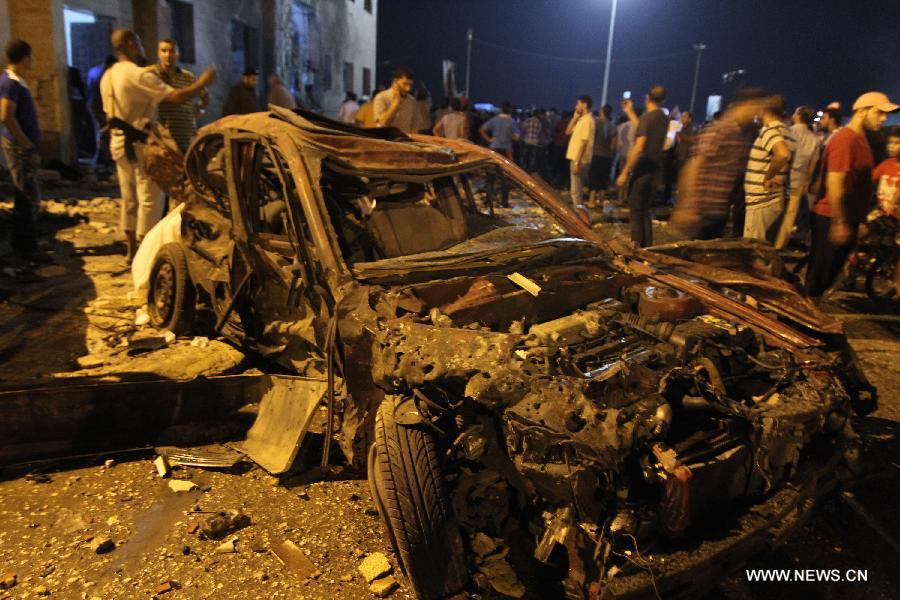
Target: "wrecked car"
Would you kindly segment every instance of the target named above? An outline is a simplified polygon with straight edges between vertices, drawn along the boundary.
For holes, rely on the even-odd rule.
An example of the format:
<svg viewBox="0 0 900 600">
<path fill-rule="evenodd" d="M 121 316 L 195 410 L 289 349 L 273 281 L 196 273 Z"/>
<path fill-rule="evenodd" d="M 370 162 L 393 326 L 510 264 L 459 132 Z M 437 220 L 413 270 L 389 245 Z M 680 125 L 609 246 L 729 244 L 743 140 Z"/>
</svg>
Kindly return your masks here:
<svg viewBox="0 0 900 600">
<path fill-rule="evenodd" d="M 392 129 L 359 130 L 310 113 L 271 108 L 270 112 L 228 117 L 202 129 L 184 159 L 184 179 L 171 184 L 181 202 L 174 232 L 154 255 L 147 277 L 148 310 L 154 325 L 180 333 L 194 331 L 225 335 L 308 380 L 292 393 L 327 407 L 324 458 L 333 439 L 351 464 L 366 470 L 386 530 L 414 591 L 424 599 L 480 590 L 512 597 L 690 597 L 801 523 L 844 460 L 855 452 L 849 413 L 872 411 L 876 396 L 851 352 L 840 325 L 797 294 L 780 276 L 779 256 L 760 244 L 738 240 L 673 244 L 644 250 L 604 239 L 550 189 L 498 155 L 466 142 L 407 135 Z M 512 188 L 519 210 L 498 209 L 494 189 Z"/>
</svg>

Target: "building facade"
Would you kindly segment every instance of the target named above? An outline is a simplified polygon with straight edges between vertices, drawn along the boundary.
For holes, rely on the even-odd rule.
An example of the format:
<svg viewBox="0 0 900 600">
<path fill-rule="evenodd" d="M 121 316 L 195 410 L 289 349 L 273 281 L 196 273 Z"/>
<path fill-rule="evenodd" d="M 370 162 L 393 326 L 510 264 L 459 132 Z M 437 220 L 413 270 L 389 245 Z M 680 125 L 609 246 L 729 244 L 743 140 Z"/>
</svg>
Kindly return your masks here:
<svg viewBox="0 0 900 600">
<path fill-rule="evenodd" d="M 183 66 L 197 73 L 212 63 L 218 67 L 218 80 L 210 90 L 211 101 L 200 121 L 205 124 L 219 117 L 227 89 L 239 80 L 244 67 L 251 66 L 260 70 L 259 96 L 262 107 L 268 92 L 268 75 L 277 73 L 303 106 L 334 117 L 347 91 L 368 95 L 375 86 L 377 0 L 0 0 L 0 44 L 12 38 L 23 38 L 32 45 L 34 54 L 30 84 L 37 102 L 42 131 L 42 156 L 74 163 L 75 156 L 69 85 L 69 67 L 76 67 L 85 79 L 89 70 L 110 55 L 109 36 L 114 28 L 131 27 L 142 37 L 148 60 L 155 61 L 157 43 L 160 38 L 173 38 L 179 43 Z"/>
</svg>

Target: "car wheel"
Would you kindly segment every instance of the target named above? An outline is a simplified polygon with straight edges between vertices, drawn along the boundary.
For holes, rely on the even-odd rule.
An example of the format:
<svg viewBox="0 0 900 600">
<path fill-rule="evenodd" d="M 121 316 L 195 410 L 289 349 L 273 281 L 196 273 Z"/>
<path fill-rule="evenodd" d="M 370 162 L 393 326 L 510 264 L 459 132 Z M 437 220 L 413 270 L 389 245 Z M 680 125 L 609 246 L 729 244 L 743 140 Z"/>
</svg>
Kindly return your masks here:
<svg viewBox="0 0 900 600">
<path fill-rule="evenodd" d="M 865 288 L 868 296 L 875 303 L 881 305 L 886 305 L 897 299 L 899 294 L 897 277 L 895 271 L 896 265 L 891 257 L 880 257 L 870 265 L 866 275 Z"/>
<path fill-rule="evenodd" d="M 460 530 L 453 516 L 447 496 L 435 441 L 430 432 L 414 426 L 401 425 L 395 418 L 395 411 L 403 398 L 387 396 L 381 405 L 376 416 L 374 453 L 369 460 L 370 469 L 369 478 L 378 508 L 385 523 L 388 535 L 400 560 L 402 568 L 419 598 L 428 600 L 442 598 L 460 590 L 468 580 L 466 561 Z"/>
<path fill-rule="evenodd" d="M 156 328 L 169 330 L 176 334 L 181 335 L 188 333 L 193 325 L 194 313 L 195 292 L 190 279 L 185 253 L 179 243 L 170 243 L 163 246 L 157 255 L 150 274 L 148 299 L 148 310 L 151 324 Z"/>
</svg>

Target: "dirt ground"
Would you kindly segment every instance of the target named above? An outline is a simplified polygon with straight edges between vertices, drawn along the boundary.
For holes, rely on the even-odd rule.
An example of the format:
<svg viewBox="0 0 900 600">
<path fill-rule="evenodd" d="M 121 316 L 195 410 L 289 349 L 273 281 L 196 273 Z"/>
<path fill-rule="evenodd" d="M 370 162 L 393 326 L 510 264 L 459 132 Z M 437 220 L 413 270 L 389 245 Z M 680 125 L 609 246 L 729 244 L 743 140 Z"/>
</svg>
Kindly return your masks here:
<svg viewBox="0 0 900 600">
<path fill-rule="evenodd" d="M 350 599 L 374 597 L 357 568 L 367 554 L 383 552 L 396 570 L 397 562 L 383 532 L 364 477 L 339 468 L 325 477 L 310 475 L 278 480 L 247 461 L 228 469 L 176 468 L 171 477 L 193 481 L 199 489 L 174 493 L 153 467 L 154 452 L 116 455 L 114 465 L 104 466 L 107 456 L 31 469 L 27 478 L 21 470 L 0 473 L 0 574 L 15 573 L 17 585 L 0 592 L 0 598 L 58 597 L 63 598 L 325 598 Z M 0 387 L 5 388 L 89 377 L 113 381 L 140 378 L 180 379 L 206 375 L 242 373 L 266 366 L 223 341 L 175 340 L 160 349 L 131 356 L 128 342 L 162 334 L 135 322 L 142 300 L 135 294 L 116 234 L 118 207 L 114 189 L 95 186 L 85 190 L 63 187 L 50 190 L 41 227 L 48 245 L 41 261 L 28 263 L 0 250 Z M 868 569 L 868 583 L 751 584 L 742 570 L 724 582 L 708 597 L 734 600 L 772 598 L 895 598 L 899 582 L 896 550 L 836 493 L 789 544 L 754 560 L 749 568 Z M 898 494 L 898 422 L 900 418 L 900 317 L 896 314 L 873 314 L 862 293 L 839 293 L 827 307 L 846 321 L 852 343 L 882 399 L 878 412 L 855 423 L 865 440 L 865 475 L 852 491 L 880 528 L 900 540 L 900 522 L 895 511 Z M 216 512 L 235 508 L 250 517 L 250 524 L 220 540 L 203 539 L 192 529 Z M 282 564 L 272 550 L 287 539 L 295 543 L 320 573 L 308 579 Z M 115 545 L 111 551 L 98 555 L 90 545 L 108 537 Z M 598 225 L 609 237 L 625 234 L 625 225 Z M 670 241 L 664 222 L 655 222 L 658 242 Z M 392 598 L 413 597 L 398 573 L 399 587 Z M 234 552 L 223 553 L 216 549 L 235 537 Z M 8 218 L 12 206 L 0 204 L 0 219 Z"/>
</svg>

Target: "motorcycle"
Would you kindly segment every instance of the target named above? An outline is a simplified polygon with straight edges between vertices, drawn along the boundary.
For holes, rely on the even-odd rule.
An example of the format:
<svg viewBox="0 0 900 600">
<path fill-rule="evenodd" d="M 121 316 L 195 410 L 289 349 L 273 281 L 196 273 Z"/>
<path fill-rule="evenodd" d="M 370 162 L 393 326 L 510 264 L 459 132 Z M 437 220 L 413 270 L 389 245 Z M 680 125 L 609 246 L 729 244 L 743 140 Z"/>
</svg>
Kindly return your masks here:
<svg viewBox="0 0 900 600">
<path fill-rule="evenodd" d="M 859 277 L 864 277 L 866 294 L 874 304 L 885 307 L 900 298 L 900 245 L 900 220 L 890 215 L 883 215 L 867 223 L 865 234 L 860 238 L 857 249 L 848 262 L 849 275 L 848 280 L 854 282 Z"/>
</svg>

